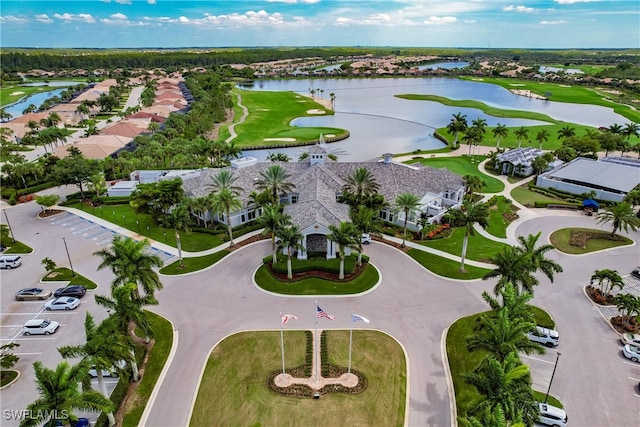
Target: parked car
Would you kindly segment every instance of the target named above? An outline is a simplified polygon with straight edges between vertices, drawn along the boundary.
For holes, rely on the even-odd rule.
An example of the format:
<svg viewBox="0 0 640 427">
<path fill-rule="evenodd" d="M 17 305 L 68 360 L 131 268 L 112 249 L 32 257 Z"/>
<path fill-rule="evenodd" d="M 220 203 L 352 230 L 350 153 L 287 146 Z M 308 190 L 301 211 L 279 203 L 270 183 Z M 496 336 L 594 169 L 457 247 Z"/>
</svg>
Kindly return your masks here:
<svg viewBox="0 0 640 427">
<path fill-rule="evenodd" d="M 34 300 L 45 300 L 51 297 L 52 293 L 50 290 L 45 290 L 41 288 L 34 287 L 32 288 L 26 288 L 21 290 L 16 293 L 15 298 L 17 301 Z"/>
<path fill-rule="evenodd" d="M 568 417 L 566 413 L 563 409 L 553 406 L 547 403 L 539 402 L 539 415 L 538 422 L 542 424 L 553 426 L 562 427 L 566 427 L 568 422 Z"/>
<path fill-rule="evenodd" d="M 361 243 L 363 244 L 367 244 L 371 243 L 372 240 L 370 234 L 366 233 L 363 233 L 361 236 Z"/>
<path fill-rule="evenodd" d="M 629 344 L 633 346 L 640 346 L 640 334 L 623 333 L 621 337 L 621 341 L 623 345 Z"/>
<path fill-rule="evenodd" d="M 6 255 L 2 255 L 4 256 L 0 256 L 0 269 L 11 269 L 19 267 L 22 263 L 22 259 L 20 256 Z"/>
<path fill-rule="evenodd" d="M 539 326 L 535 327 L 534 331 L 528 333 L 527 336 L 531 341 L 539 343 L 548 347 L 553 347 L 559 345 L 559 335 L 557 331 Z"/>
<path fill-rule="evenodd" d="M 635 362 L 636 362 L 640 361 L 640 347 L 635 346 L 628 344 L 626 344 L 623 348 L 622 350 L 625 357 Z"/>
<path fill-rule="evenodd" d="M 86 291 L 85 287 L 81 285 L 70 285 L 70 286 L 59 288 L 54 291 L 54 297 L 58 298 L 63 296 L 67 296 L 71 297 L 80 298 L 85 295 Z"/>
<path fill-rule="evenodd" d="M 637 278 L 640 278 L 640 266 L 637 266 L 631 273 L 631 275 Z"/>
<path fill-rule="evenodd" d="M 70 297 L 60 297 L 47 302 L 45 305 L 45 309 L 48 311 L 55 310 L 65 310 L 67 311 L 76 309 L 80 305 L 80 301 L 78 298 Z"/>
<path fill-rule="evenodd" d="M 49 335 L 56 332 L 59 326 L 58 322 L 47 319 L 33 319 L 26 322 L 23 326 L 23 335 Z"/>
</svg>

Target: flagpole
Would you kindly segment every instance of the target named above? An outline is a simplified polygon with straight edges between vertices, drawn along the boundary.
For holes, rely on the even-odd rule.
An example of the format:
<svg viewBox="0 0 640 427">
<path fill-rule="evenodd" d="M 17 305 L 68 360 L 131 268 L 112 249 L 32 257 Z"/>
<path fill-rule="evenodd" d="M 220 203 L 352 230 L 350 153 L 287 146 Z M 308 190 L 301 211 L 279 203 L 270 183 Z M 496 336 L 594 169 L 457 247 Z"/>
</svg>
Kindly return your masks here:
<svg viewBox="0 0 640 427">
<path fill-rule="evenodd" d="M 349 350 L 348 357 L 348 374 L 347 381 L 350 375 L 351 358 L 352 352 L 352 341 L 353 321 L 353 311 L 351 312 L 350 327 Z"/>
<path fill-rule="evenodd" d="M 317 304 L 317 299 L 315 302 L 316 307 L 314 308 L 315 320 L 315 337 L 314 335 L 315 347 L 314 352 L 316 352 L 318 358 L 320 357 L 319 352 L 318 336 L 317 323 L 318 322 L 317 309 L 318 305 Z M 314 359 L 315 379 L 316 384 L 318 381 L 318 365 L 319 360 L 317 358 L 315 361 Z"/>
<path fill-rule="evenodd" d="M 285 364 L 284 349 L 283 330 L 282 313 L 280 313 L 281 319 L 281 328 L 280 332 L 281 340 L 281 344 L 282 364 L 282 374 L 283 384 L 285 384 Z"/>
</svg>

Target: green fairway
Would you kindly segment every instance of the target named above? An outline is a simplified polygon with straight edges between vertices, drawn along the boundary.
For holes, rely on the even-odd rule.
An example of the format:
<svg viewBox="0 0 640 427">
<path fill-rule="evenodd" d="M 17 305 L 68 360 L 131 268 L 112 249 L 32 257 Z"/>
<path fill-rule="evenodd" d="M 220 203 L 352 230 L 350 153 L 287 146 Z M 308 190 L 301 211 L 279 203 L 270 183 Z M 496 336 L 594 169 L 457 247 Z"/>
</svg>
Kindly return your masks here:
<svg viewBox="0 0 640 427">
<path fill-rule="evenodd" d="M 190 421 L 191 426 L 217 425 L 224 426 L 297 426 L 301 425 L 404 426 L 407 381 L 406 362 L 401 346 L 388 335 L 375 331 L 353 330 L 352 369 L 357 370 L 367 377 L 367 388 L 361 394 L 329 393 L 318 399 L 288 397 L 272 392 L 265 382 L 271 373 L 282 369 L 280 338 L 279 332 L 243 332 L 227 337 L 215 347 L 209 356 L 199 388 Z M 285 364 L 288 369 L 303 365 L 305 360 L 306 337 L 304 331 L 284 331 Z M 349 331 L 327 331 L 327 347 L 330 361 L 335 365 L 348 366 Z M 274 312 L 273 328 L 279 327 L 278 312 Z M 348 316 L 348 312 L 334 314 Z"/>
<path fill-rule="evenodd" d="M 486 158 L 485 156 L 474 156 L 477 162 L 472 162 L 472 158 L 465 156 L 459 157 L 443 157 L 416 159 L 408 161 L 409 164 L 418 162 L 423 165 L 441 169 L 446 168 L 452 172 L 462 176 L 467 175 L 472 175 L 480 177 L 486 185 L 479 191 L 483 193 L 496 193 L 504 190 L 504 184 L 499 180 L 483 173 L 478 168 L 478 164 Z"/>
<path fill-rule="evenodd" d="M 472 260 L 487 262 L 489 259 L 502 250 L 506 245 L 486 238 L 476 232 L 475 236 L 469 236 L 466 258 Z M 455 255 L 460 256 L 462 251 L 462 247 L 465 229 L 462 227 L 454 229 L 450 237 L 441 239 L 420 241 L 416 243 L 446 252 Z"/>
<path fill-rule="evenodd" d="M 242 100 L 242 104 L 249 110 L 249 114 L 244 123 L 238 124 L 235 128 L 238 136 L 234 141 L 239 147 L 256 146 L 273 147 L 285 144 L 291 144 L 317 141 L 322 133 L 328 139 L 333 135 L 337 137 L 346 135 L 347 131 L 335 128 L 313 127 L 292 127 L 289 122 L 298 117 L 329 115 L 334 113 L 310 98 L 291 92 L 254 91 L 246 90 L 239 90 Z M 315 112 L 323 114 L 312 114 Z"/>
</svg>

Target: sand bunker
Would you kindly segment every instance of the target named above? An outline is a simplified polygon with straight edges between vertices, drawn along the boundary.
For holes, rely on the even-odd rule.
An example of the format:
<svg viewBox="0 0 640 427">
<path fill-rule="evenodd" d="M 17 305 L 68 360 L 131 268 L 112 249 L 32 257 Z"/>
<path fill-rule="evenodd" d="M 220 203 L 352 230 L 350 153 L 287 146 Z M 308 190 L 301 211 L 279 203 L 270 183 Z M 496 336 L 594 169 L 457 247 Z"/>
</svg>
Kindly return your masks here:
<svg viewBox="0 0 640 427">
<path fill-rule="evenodd" d="M 513 86 L 515 87 L 516 86 L 525 86 L 525 84 L 515 83 L 513 83 L 508 85 Z"/>
<path fill-rule="evenodd" d="M 538 95 L 534 93 L 529 90 L 517 90 L 511 89 L 510 91 L 515 94 L 517 95 L 524 96 L 531 98 L 543 100 L 546 100 L 546 98 L 542 96 Z"/>
<path fill-rule="evenodd" d="M 11 92 L 10 96 L 15 96 L 22 95 L 26 92 L 18 91 L 17 91 L 12 93 Z"/>
<path fill-rule="evenodd" d="M 263 108 L 259 108 L 261 109 L 256 109 L 256 111 L 270 111 L 269 109 Z"/>
<path fill-rule="evenodd" d="M 324 135 L 325 137 L 332 138 L 336 136 L 335 134 L 328 134 Z"/>
<path fill-rule="evenodd" d="M 294 138 L 265 138 L 262 140 L 267 141 L 276 141 L 293 142 L 297 140 Z"/>
<path fill-rule="evenodd" d="M 312 110 L 307 110 L 307 112 L 305 113 L 312 115 L 322 115 L 327 113 L 323 110 L 317 109 L 310 109 Z"/>
</svg>

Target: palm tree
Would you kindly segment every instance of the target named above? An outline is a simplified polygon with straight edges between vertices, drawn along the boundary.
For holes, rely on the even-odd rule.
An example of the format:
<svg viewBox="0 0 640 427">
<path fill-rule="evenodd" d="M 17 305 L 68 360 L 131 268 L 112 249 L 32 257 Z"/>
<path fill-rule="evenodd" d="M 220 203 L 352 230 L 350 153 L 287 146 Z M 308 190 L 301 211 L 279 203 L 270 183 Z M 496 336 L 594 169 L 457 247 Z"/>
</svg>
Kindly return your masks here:
<svg viewBox="0 0 640 427">
<path fill-rule="evenodd" d="M 242 204 L 238 196 L 229 188 L 224 188 L 219 191 L 211 195 L 211 209 L 217 213 L 224 213 L 225 217 L 225 225 L 226 223 L 230 242 L 230 246 L 234 246 L 232 226 L 231 225 L 231 212 L 236 211 L 242 208 Z"/>
<path fill-rule="evenodd" d="M 287 162 L 291 161 L 291 159 L 287 154 L 280 152 L 276 152 L 278 153 L 269 153 L 265 159 L 273 163 L 278 162 Z"/>
<path fill-rule="evenodd" d="M 294 250 L 301 250 L 304 248 L 302 244 L 302 240 L 304 237 L 296 225 L 291 225 L 287 227 L 280 228 L 276 234 L 277 237 L 280 238 L 282 246 L 287 248 L 287 277 L 292 280 L 292 271 L 291 258 Z"/>
<path fill-rule="evenodd" d="M 611 223 L 613 227 L 611 234 L 612 238 L 620 228 L 626 232 L 630 229 L 635 232 L 640 226 L 640 219 L 636 215 L 631 204 L 623 201 L 603 210 L 596 215 L 596 219 L 598 219 L 597 224 L 606 223 Z"/>
<path fill-rule="evenodd" d="M 549 137 L 549 131 L 546 129 L 541 129 L 536 135 L 536 140 L 539 144 L 539 149 L 542 150 L 542 146 L 544 142 L 548 141 Z"/>
<path fill-rule="evenodd" d="M 342 189 L 343 193 L 348 196 L 348 199 L 353 199 L 352 206 L 356 207 L 362 204 L 363 198 L 377 194 L 379 189 L 379 185 L 376 180 L 375 176 L 365 167 L 360 167 L 356 169 L 346 178 L 346 182 Z"/>
<path fill-rule="evenodd" d="M 452 148 L 457 148 L 458 144 L 458 136 L 460 132 L 465 132 L 468 127 L 468 123 L 465 115 L 459 113 L 455 113 L 447 126 L 447 132 L 454 135 L 454 140 L 452 144 Z"/>
<path fill-rule="evenodd" d="M 622 129 L 621 134 L 626 137 L 626 139 L 630 141 L 632 135 L 636 137 L 640 136 L 640 126 L 638 123 L 630 122 L 625 124 L 624 128 Z"/>
<path fill-rule="evenodd" d="M 335 103 L 336 97 L 335 93 L 332 92 L 328 95 L 330 95 L 331 107 L 332 111 L 335 111 Z"/>
<path fill-rule="evenodd" d="M 182 254 L 180 230 L 184 230 L 186 233 L 190 233 L 190 226 L 191 220 L 189 212 L 185 203 L 180 203 L 170 210 L 169 214 L 164 217 L 162 221 L 163 225 L 174 229 L 174 234 L 178 251 L 180 267 L 184 267 Z"/>
<path fill-rule="evenodd" d="M 504 308 L 506 308 L 510 317 L 518 318 L 531 323 L 535 323 L 535 318 L 532 310 L 532 306 L 527 303 L 533 298 L 533 293 L 525 292 L 520 293 L 516 287 L 511 283 L 506 283 L 499 293 L 501 297 L 501 301 L 493 297 L 486 291 L 481 294 L 483 298 L 494 311 L 498 311 Z"/>
<path fill-rule="evenodd" d="M 98 325 L 96 325 L 92 316 L 87 311 L 85 322 L 85 337 L 86 341 L 84 345 L 64 346 L 58 349 L 62 357 L 67 358 L 71 358 L 82 357 L 82 362 L 91 365 L 95 366 L 98 381 L 99 389 L 103 396 L 109 398 L 103 375 L 103 370 L 109 370 L 121 360 L 128 359 L 130 355 L 129 350 L 132 343 L 128 337 L 113 327 L 114 323 L 107 320 Z M 107 414 L 110 426 L 115 425 L 115 418 L 110 410 Z"/>
<path fill-rule="evenodd" d="M 363 234 L 378 230 L 378 223 L 376 213 L 377 212 L 365 206 L 359 206 L 356 208 L 351 208 L 349 213 L 351 221 L 356 229 L 357 233 L 358 253 L 357 265 L 361 267 L 362 263 L 363 245 L 361 236 Z"/>
<path fill-rule="evenodd" d="M 96 303 L 109 311 L 117 330 L 124 335 L 131 337 L 134 342 L 140 342 L 140 338 L 136 334 L 136 329 L 140 329 L 144 333 L 146 337 L 153 337 L 153 332 L 146 313 L 143 309 L 144 306 L 158 304 L 157 300 L 151 295 L 146 295 L 139 297 L 135 295 L 136 286 L 132 283 L 130 283 L 111 290 L 111 298 L 100 295 L 95 296 Z M 130 355 L 129 360 L 131 364 L 133 373 L 133 381 L 137 382 L 139 379 L 139 375 L 134 348 L 130 346 Z"/>
<path fill-rule="evenodd" d="M 496 138 L 497 143 L 496 144 L 496 148 L 500 148 L 500 143 L 502 138 L 506 138 L 508 135 L 508 128 L 504 125 L 498 123 L 494 129 L 492 131 L 494 138 Z"/>
<path fill-rule="evenodd" d="M 476 127 L 472 127 L 474 126 L 468 128 L 466 133 L 462 139 L 465 143 L 467 143 L 469 147 L 469 152 L 468 154 L 471 158 L 471 152 L 472 146 L 476 145 L 482 141 L 483 135 L 480 130 Z"/>
<path fill-rule="evenodd" d="M 212 181 L 208 188 L 213 192 L 217 192 L 223 189 L 230 189 L 234 194 L 238 195 L 243 190 L 241 187 L 234 185 L 237 178 L 232 171 L 225 169 L 221 169 L 212 177 Z"/>
<path fill-rule="evenodd" d="M 482 350 L 488 352 L 501 362 L 505 360 L 509 354 L 518 352 L 543 354 L 545 350 L 542 346 L 529 340 L 526 334 L 535 327 L 535 323 L 526 320 L 510 314 L 508 308 L 504 307 L 497 312 L 497 316 L 491 316 L 487 314 L 481 315 L 479 327 L 474 332 L 474 334 L 466 338 L 468 351 Z"/>
<path fill-rule="evenodd" d="M 113 239 L 111 247 L 94 252 L 94 254 L 103 260 L 97 269 L 109 268 L 115 276 L 115 278 L 112 283 L 112 289 L 121 286 L 132 283 L 141 288 L 143 293 L 147 295 L 153 296 L 155 291 L 163 287 L 158 275 L 154 268 L 161 268 L 164 262 L 156 255 L 150 255 L 149 252 L 150 245 L 148 240 L 137 241 L 117 234 Z M 139 294 L 140 290 L 136 288 L 136 292 Z"/>
<path fill-rule="evenodd" d="M 9 120 L 13 117 L 9 112 L 7 112 L 5 108 L 0 108 L 0 122 L 5 122 Z"/>
<path fill-rule="evenodd" d="M 471 195 L 475 192 L 480 190 L 482 187 L 486 186 L 485 182 L 477 175 L 468 175 L 463 176 L 463 180 L 465 185 L 465 192 L 467 195 Z"/>
<path fill-rule="evenodd" d="M 61 423 L 68 423 L 70 419 L 78 419 L 74 414 L 74 410 L 90 410 L 108 412 L 113 411 L 113 403 L 99 392 L 91 389 L 85 391 L 79 390 L 78 383 L 83 381 L 88 376 L 88 368 L 85 364 L 71 365 L 66 361 L 60 362 L 54 370 L 46 368 L 39 360 L 33 363 L 36 384 L 40 397 L 26 407 L 31 416 L 23 419 L 20 423 L 21 427 L 41 426 L 44 422 L 52 426 Z"/>
<path fill-rule="evenodd" d="M 623 321 L 626 325 L 631 325 L 631 319 L 640 313 L 640 297 L 629 294 L 619 294 L 614 297 L 614 303 L 616 304 L 616 308 L 622 313 L 621 317 Z"/>
<path fill-rule="evenodd" d="M 268 206 L 264 206 L 262 215 L 257 220 L 259 225 L 264 228 L 263 235 L 270 234 L 272 246 L 272 266 L 277 262 L 277 255 L 276 234 L 282 229 L 291 225 L 290 218 L 288 215 L 281 213 L 278 206 L 266 205 Z"/>
<path fill-rule="evenodd" d="M 523 236 L 518 236 L 518 241 L 520 245 L 520 249 L 529 262 L 529 267 L 532 273 L 540 271 L 548 278 L 552 284 L 554 280 L 554 274 L 563 272 L 563 268 L 557 263 L 545 257 L 545 254 L 550 251 L 555 249 L 553 245 L 549 244 L 544 244 L 537 247 L 537 243 L 541 235 L 541 231 L 536 234 L 530 234 L 525 237 Z"/>
<path fill-rule="evenodd" d="M 260 172 L 260 179 L 257 180 L 255 184 L 258 190 L 269 190 L 271 194 L 273 204 L 279 204 L 279 194 L 286 193 L 293 191 L 295 185 L 287 181 L 290 177 L 290 176 L 283 167 L 277 164 L 269 166 L 265 171 Z"/>
<path fill-rule="evenodd" d="M 575 136 L 575 128 L 571 127 L 568 125 L 557 131 L 558 137 L 559 139 L 563 139 L 565 140 L 568 138 Z"/>
<path fill-rule="evenodd" d="M 538 420 L 539 412 L 538 406 L 532 392 L 529 367 L 521 363 L 516 353 L 512 353 L 502 362 L 490 356 L 472 373 L 463 376 L 466 383 L 474 386 L 485 398 L 471 410 L 471 414 L 481 414 L 486 408 L 493 413 L 495 407 L 499 407 L 508 422 L 518 422 L 522 420 L 526 426 L 532 425 Z"/>
<path fill-rule="evenodd" d="M 339 245 L 339 256 L 340 260 L 339 279 L 344 279 L 344 264 L 346 248 L 351 248 L 358 251 L 358 243 L 360 239 L 358 232 L 353 223 L 342 221 L 338 226 L 332 225 L 328 227 L 330 232 L 327 236 L 327 239 L 331 240 Z"/>
<path fill-rule="evenodd" d="M 527 138 L 529 130 L 523 126 L 522 126 L 514 132 L 518 140 L 518 148 L 521 148 L 522 142 L 522 140 Z"/>
<path fill-rule="evenodd" d="M 413 194 L 408 192 L 404 192 L 397 196 L 394 203 L 395 205 L 394 212 L 403 212 L 404 216 L 403 235 L 403 239 L 401 247 L 405 247 L 406 243 L 406 236 L 407 226 L 408 220 L 410 215 L 417 211 L 420 205 L 420 200 L 417 196 Z"/>
<path fill-rule="evenodd" d="M 459 271 L 463 272 L 465 271 L 464 266 L 469 236 L 475 236 L 474 224 L 477 223 L 485 229 L 488 224 L 488 209 L 485 203 L 475 202 L 470 199 L 465 199 L 459 209 L 454 209 L 450 210 L 452 224 L 457 227 L 465 227 L 465 231 L 461 256 L 461 262 Z"/>
<path fill-rule="evenodd" d="M 607 296 L 616 288 L 622 289 L 625 284 L 624 280 L 616 270 L 606 269 L 600 270 L 595 270 L 593 275 L 591 277 L 591 281 L 597 281 L 602 295 Z"/>
</svg>

